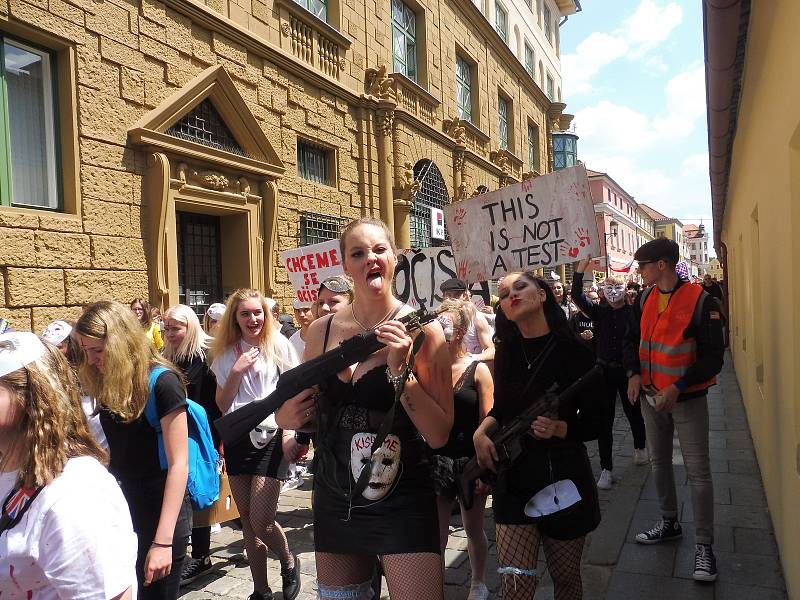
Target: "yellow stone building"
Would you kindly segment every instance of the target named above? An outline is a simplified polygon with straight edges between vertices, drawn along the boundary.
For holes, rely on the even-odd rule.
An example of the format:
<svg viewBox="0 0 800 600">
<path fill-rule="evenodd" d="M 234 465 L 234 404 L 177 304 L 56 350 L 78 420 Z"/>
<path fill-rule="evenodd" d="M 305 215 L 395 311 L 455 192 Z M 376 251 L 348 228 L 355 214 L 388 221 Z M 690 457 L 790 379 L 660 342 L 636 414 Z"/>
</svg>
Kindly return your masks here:
<svg viewBox="0 0 800 600">
<path fill-rule="evenodd" d="M 106 297 L 126 302 L 139 295 L 162 307 L 182 301 L 200 310 L 239 286 L 253 286 L 283 301 L 292 296 L 285 271 L 277 266 L 279 251 L 333 237 L 343 222 L 362 215 L 379 216 L 393 227 L 400 245 L 430 245 L 430 209 L 552 169 L 550 131 L 569 126 L 564 104 L 550 100 L 475 3 L 426 0 L 163 0 L 3 0 L 0 4 L 5 109 L 0 120 L 0 314 L 18 328 L 40 330 L 53 318 L 76 317 L 84 304 Z M 575 1 L 549 2 L 560 16 L 576 12 Z"/>
<path fill-rule="evenodd" d="M 800 75 L 795 67 L 800 60 L 797 26 L 800 21 L 800 4 L 794 0 L 740 0 L 733 2 L 705 2 L 705 17 L 710 171 L 711 175 L 715 246 L 724 270 L 730 317 L 730 350 L 745 407 L 782 563 L 789 598 L 800 598 L 800 521 L 797 517 L 800 481 L 800 315 L 797 310 L 798 280 L 791 273 L 800 258 L 800 246 L 794 241 L 800 228 Z"/>
</svg>

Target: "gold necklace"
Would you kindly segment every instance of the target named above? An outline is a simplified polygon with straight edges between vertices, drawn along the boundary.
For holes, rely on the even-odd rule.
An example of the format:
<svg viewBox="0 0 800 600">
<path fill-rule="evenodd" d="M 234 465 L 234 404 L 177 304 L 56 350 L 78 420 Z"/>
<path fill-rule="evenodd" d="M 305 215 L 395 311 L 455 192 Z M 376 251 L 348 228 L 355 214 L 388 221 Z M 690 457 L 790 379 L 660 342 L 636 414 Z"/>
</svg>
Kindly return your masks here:
<svg viewBox="0 0 800 600">
<path fill-rule="evenodd" d="M 388 319 L 391 314 L 395 311 L 395 307 L 393 307 L 387 312 L 385 316 L 376 323 L 370 327 L 365 326 L 364 324 L 359 321 L 355 314 L 354 307 L 351 303 L 351 313 L 356 324 L 360 327 L 365 331 L 376 328 L 378 326 Z"/>
</svg>

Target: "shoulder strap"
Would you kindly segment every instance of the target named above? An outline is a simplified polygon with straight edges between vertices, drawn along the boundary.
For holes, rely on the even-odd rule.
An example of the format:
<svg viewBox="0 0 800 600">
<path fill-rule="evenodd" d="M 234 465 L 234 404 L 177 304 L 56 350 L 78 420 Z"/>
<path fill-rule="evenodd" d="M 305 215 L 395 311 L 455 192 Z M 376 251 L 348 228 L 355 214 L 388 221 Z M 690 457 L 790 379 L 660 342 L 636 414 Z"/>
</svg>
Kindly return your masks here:
<svg viewBox="0 0 800 600">
<path fill-rule="evenodd" d="M 698 298 L 694 311 L 692 319 L 692 325 L 696 327 L 700 326 L 702 319 L 703 308 L 707 298 L 711 296 L 704 290 L 703 290 Z"/>
<path fill-rule="evenodd" d="M 161 433 L 161 426 L 157 411 L 155 396 L 155 385 L 158 378 L 162 373 L 169 370 L 169 369 L 163 366 L 157 366 L 152 368 L 149 376 L 148 385 L 149 393 L 147 403 L 145 407 L 144 414 L 150 425 L 156 432 Z"/>
<path fill-rule="evenodd" d="M 326 326 L 323 344 L 323 352 L 327 351 L 327 346 L 329 338 L 332 322 L 335 314 L 331 314 L 326 324 Z"/>
</svg>

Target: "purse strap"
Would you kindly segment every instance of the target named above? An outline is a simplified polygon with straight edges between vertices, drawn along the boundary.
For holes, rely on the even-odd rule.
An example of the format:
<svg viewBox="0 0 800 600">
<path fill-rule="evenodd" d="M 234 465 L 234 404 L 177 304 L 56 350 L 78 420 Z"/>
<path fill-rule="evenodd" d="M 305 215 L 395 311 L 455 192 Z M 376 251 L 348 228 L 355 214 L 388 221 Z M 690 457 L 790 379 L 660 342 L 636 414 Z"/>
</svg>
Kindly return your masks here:
<svg viewBox="0 0 800 600">
<path fill-rule="evenodd" d="M 17 489 L 13 489 L 7 496 L 3 503 L 0 515 L 0 535 L 6 531 L 11 529 L 18 524 L 35 499 L 42 490 L 43 486 L 32 488 L 27 488 L 21 487 Z"/>
</svg>

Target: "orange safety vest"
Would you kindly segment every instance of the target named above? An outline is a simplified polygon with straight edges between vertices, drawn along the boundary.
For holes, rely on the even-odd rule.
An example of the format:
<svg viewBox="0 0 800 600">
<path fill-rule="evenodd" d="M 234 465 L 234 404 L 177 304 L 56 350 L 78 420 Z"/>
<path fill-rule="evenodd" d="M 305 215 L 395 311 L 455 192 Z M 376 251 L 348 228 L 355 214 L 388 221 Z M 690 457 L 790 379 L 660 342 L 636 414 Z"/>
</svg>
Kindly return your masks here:
<svg viewBox="0 0 800 600">
<path fill-rule="evenodd" d="M 696 338 L 684 339 L 683 334 L 692 321 L 703 291 L 702 286 L 687 284 L 683 284 L 674 291 L 664 312 L 659 315 L 658 310 L 659 301 L 658 294 L 650 293 L 645 300 L 640 321 L 640 337 L 639 350 L 642 384 L 662 390 L 679 380 L 696 360 Z M 716 378 L 712 377 L 709 381 L 689 386 L 683 393 L 701 391 L 716 383 Z"/>
</svg>

